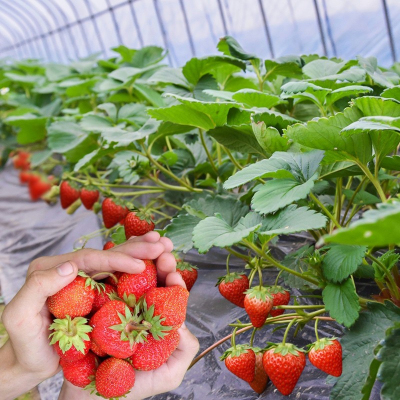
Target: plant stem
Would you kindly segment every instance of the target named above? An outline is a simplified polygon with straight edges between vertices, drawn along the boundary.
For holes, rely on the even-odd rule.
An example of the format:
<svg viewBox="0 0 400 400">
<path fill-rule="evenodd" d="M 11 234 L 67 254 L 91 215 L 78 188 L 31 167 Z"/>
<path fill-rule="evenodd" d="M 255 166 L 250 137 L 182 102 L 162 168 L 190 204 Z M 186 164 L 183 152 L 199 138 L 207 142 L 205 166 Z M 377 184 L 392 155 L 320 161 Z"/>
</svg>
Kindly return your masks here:
<svg viewBox="0 0 400 400">
<path fill-rule="evenodd" d="M 226 147 L 222 146 L 224 150 L 233 164 L 235 165 L 238 170 L 242 170 L 243 168 L 235 159 L 232 154 Z"/>
<path fill-rule="evenodd" d="M 199 129 L 199 134 L 202 145 L 206 153 L 211 166 L 217 175 L 218 175 L 218 171 L 216 167 L 213 159 L 210 153 L 206 143 L 205 141 L 204 134 L 202 129 Z"/>
<path fill-rule="evenodd" d="M 318 329 L 317 328 L 319 319 L 317 318 L 315 321 L 315 330 L 316 340 L 319 341 Z"/>
<path fill-rule="evenodd" d="M 368 167 L 363 164 L 360 161 L 356 160 L 355 161 L 360 168 L 368 178 L 372 184 L 373 184 L 377 191 L 377 192 L 383 203 L 385 203 L 387 200 L 382 188 L 380 185 L 379 181 L 375 178 L 368 168 Z"/>
<path fill-rule="evenodd" d="M 238 329 L 239 328 L 235 328 L 233 331 L 231 338 L 231 343 L 233 348 L 237 347 L 236 346 L 235 337 L 236 337 L 236 333 Z"/>
<path fill-rule="evenodd" d="M 253 347 L 253 345 L 255 334 L 258 328 L 254 328 L 254 329 L 251 336 L 250 341 L 250 347 Z"/>
<path fill-rule="evenodd" d="M 231 274 L 230 273 L 229 265 L 229 261 L 231 254 L 228 254 L 226 261 L 226 265 L 227 275 Z"/>
<path fill-rule="evenodd" d="M 323 204 L 319 200 L 314 194 L 310 192 L 310 197 L 324 212 L 331 220 L 337 228 L 339 228 L 341 227 L 339 223 L 336 219 Z"/>
<path fill-rule="evenodd" d="M 321 309 L 325 307 L 324 305 L 278 305 L 280 306 L 275 306 L 276 308 L 281 309 L 315 309 L 319 308 Z"/>
<path fill-rule="evenodd" d="M 360 181 L 360 183 L 355 190 L 347 205 L 342 221 L 342 224 L 344 224 L 346 218 L 352 204 L 357 194 L 361 189 L 366 179 L 366 177 L 362 177 L 364 178 Z"/>
<path fill-rule="evenodd" d="M 283 346 L 286 342 L 286 341 L 289 331 L 291 327 L 296 321 L 296 319 L 293 319 L 288 325 L 285 331 L 284 336 L 282 342 Z"/>
</svg>

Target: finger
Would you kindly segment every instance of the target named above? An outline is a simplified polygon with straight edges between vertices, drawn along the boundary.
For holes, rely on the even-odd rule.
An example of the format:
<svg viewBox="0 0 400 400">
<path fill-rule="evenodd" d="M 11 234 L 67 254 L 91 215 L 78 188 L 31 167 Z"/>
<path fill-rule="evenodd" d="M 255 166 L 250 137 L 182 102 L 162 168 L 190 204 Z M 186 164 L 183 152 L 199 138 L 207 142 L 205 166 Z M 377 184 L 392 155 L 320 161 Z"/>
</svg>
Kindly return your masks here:
<svg viewBox="0 0 400 400">
<path fill-rule="evenodd" d="M 160 235 L 159 233 L 154 231 L 151 231 L 141 236 L 133 236 L 128 239 L 130 241 L 142 242 L 143 241 L 147 242 L 154 243 L 160 240 Z"/>
<path fill-rule="evenodd" d="M 156 262 L 157 269 L 157 273 L 158 281 L 160 285 L 164 285 L 166 280 L 166 277 L 170 274 L 176 272 L 176 260 L 174 256 L 170 253 L 162 253 Z"/>
<path fill-rule="evenodd" d="M 181 275 L 177 272 L 172 272 L 166 276 L 166 281 L 165 283 L 167 287 L 172 286 L 177 286 L 175 285 L 181 286 L 186 289 L 186 285 Z"/>
<path fill-rule="evenodd" d="M 187 370 L 193 359 L 199 351 L 199 343 L 196 337 L 187 329 L 185 323 L 177 330 L 180 336 L 180 340 L 178 346 L 175 350 L 170 357 L 167 362 L 168 367 L 174 371 L 174 374 L 178 375 L 182 380 Z"/>
<path fill-rule="evenodd" d="M 73 281 L 77 275 L 78 271 L 78 266 L 73 261 L 68 261 L 49 269 L 43 270 L 38 270 L 31 273 L 27 278 L 26 282 L 9 304 L 6 316 L 7 320 L 7 314 L 13 315 L 15 318 L 13 325 L 18 326 L 20 318 L 22 325 L 24 321 L 28 321 L 38 315 L 43 308 L 48 297 L 53 295 Z"/>
<path fill-rule="evenodd" d="M 121 251 L 112 251 L 112 248 L 108 251 L 89 249 L 85 249 L 70 253 L 49 257 L 42 257 L 33 261 L 28 270 L 28 275 L 36 270 L 43 270 L 48 269 L 55 265 L 63 263 L 69 260 L 74 262 L 80 270 L 82 270 L 88 273 L 95 272 L 101 272 L 118 271 L 130 273 L 141 273 L 145 267 L 143 261 L 133 257 L 132 255 Z M 146 246 L 151 245 L 146 243 L 143 247 L 146 248 Z"/>
<path fill-rule="evenodd" d="M 163 237 L 162 237 L 158 240 L 164 245 L 165 251 L 166 252 L 172 252 L 174 247 L 172 242 L 169 238 Z"/>
<path fill-rule="evenodd" d="M 107 251 L 112 253 L 115 252 L 122 252 L 135 258 L 140 259 L 149 259 L 154 260 L 158 258 L 161 254 L 165 252 L 163 244 L 158 241 L 154 243 L 140 241 L 129 240 L 122 244 Z"/>
</svg>

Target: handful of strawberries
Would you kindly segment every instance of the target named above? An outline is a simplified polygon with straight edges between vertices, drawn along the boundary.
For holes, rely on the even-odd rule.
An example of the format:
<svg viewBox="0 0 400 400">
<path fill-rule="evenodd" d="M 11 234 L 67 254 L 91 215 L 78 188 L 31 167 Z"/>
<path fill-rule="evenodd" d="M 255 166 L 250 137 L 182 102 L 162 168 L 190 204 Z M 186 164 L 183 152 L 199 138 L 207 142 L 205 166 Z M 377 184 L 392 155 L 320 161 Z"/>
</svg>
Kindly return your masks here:
<svg viewBox="0 0 400 400">
<path fill-rule="evenodd" d="M 67 380 L 76 386 L 88 389 L 105 398 L 116 398 L 126 395 L 135 384 L 135 370 L 150 371 L 156 369 L 166 362 L 179 343 L 179 334 L 176 330 L 184 323 L 189 292 L 181 286 L 157 287 L 157 270 L 152 260 L 145 260 L 145 270 L 139 274 L 117 273 L 118 278 L 112 274 L 103 282 L 98 282 L 81 271 L 73 282 L 54 295 L 48 298 L 47 305 L 49 310 L 55 318 L 51 326 L 50 342 L 60 356 L 60 364 Z"/>
</svg>

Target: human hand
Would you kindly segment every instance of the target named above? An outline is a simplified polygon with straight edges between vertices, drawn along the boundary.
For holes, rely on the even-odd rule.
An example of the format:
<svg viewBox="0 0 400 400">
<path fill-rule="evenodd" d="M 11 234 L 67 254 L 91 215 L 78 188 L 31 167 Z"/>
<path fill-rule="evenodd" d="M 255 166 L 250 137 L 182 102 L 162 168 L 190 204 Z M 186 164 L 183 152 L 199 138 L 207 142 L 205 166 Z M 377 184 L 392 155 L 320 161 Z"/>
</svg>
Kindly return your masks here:
<svg viewBox="0 0 400 400">
<path fill-rule="evenodd" d="M 132 273 L 141 273 L 144 269 L 144 264 L 140 259 L 152 259 L 156 260 L 159 281 L 164 281 L 169 273 L 175 271 L 176 263 L 174 256 L 170 253 L 172 249 L 172 242 L 166 238 L 161 238 L 157 232 L 150 232 L 141 237 L 132 238 L 123 244 L 106 251 L 89 249 L 80 250 L 72 253 L 50 257 L 42 257 L 33 261 L 29 267 L 25 284 L 4 310 L 2 320 L 10 338 L 6 345 L 0 350 L 17 375 L 22 375 L 26 378 L 21 385 L 21 378 L 9 398 L 13 398 L 35 386 L 42 381 L 56 374 L 59 370 L 59 358 L 53 347 L 49 345 L 49 326 L 51 322 L 51 316 L 45 304 L 48 297 L 56 293 L 74 280 L 78 273 L 78 269 L 90 274 L 104 271 L 109 272 L 118 271 Z M 0 377 L 0 388 L 3 382 Z"/>
<path fill-rule="evenodd" d="M 131 391 L 125 398 L 127 400 L 138 400 L 153 396 L 157 394 L 168 392 L 176 388 L 180 385 L 189 366 L 199 349 L 199 343 L 195 336 L 186 328 L 185 323 L 178 330 L 180 336 L 180 340 L 177 348 L 168 359 L 167 362 L 157 369 L 152 371 L 135 371 L 135 384 Z M 59 400 L 83 400 L 98 399 L 99 397 L 72 385 L 69 381 L 65 381 L 60 395 Z M 186 287 L 184 282 L 179 273 L 175 272 L 171 272 L 166 277 L 166 286 L 171 286 L 178 285 Z"/>
</svg>

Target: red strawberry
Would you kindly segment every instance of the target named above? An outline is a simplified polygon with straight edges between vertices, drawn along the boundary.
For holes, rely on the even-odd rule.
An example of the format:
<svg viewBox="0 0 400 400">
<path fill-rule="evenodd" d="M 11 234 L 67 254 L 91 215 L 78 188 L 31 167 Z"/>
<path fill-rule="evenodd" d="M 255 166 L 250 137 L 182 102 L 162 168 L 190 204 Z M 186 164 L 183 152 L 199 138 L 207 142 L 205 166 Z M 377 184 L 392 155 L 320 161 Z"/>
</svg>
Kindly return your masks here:
<svg viewBox="0 0 400 400">
<path fill-rule="evenodd" d="M 30 196 L 33 201 L 37 200 L 50 190 L 52 186 L 49 182 L 42 181 L 40 177 L 36 175 L 33 175 L 29 180 L 29 190 Z"/>
<path fill-rule="evenodd" d="M 142 273 L 136 274 L 131 274 L 125 273 L 119 278 L 118 287 L 118 296 L 122 299 L 125 293 L 128 296 L 132 294 L 138 299 L 152 288 L 155 288 L 157 285 L 157 271 L 153 261 L 149 260 L 143 260 L 145 264 L 145 269 Z"/>
<path fill-rule="evenodd" d="M 257 286 L 249 289 L 246 291 L 246 295 L 244 301 L 245 310 L 249 316 L 253 326 L 259 328 L 263 326 L 267 318 L 269 313 L 272 308 L 273 303 L 272 298 L 266 288 Z"/>
<path fill-rule="evenodd" d="M 263 360 L 263 364 L 265 371 L 280 393 L 284 395 L 289 395 L 293 390 L 297 383 L 306 364 L 306 359 L 303 352 L 292 344 L 279 344 L 279 345 L 268 350 L 264 353 Z"/>
<path fill-rule="evenodd" d="M 225 360 L 225 364 L 228 370 L 240 378 L 244 380 L 249 383 L 253 381 L 255 376 L 255 369 L 256 357 L 254 351 L 246 345 L 239 345 L 230 348 L 222 355 L 221 360 Z"/>
<path fill-rule="evenodd" d="M 14 168 L 23 170 L 27 170 L 30 168 L 30 164 L 29 160 L 30 158 L 30 154 L 26 152 L 21 151 L 13 158 L 13 162 Z"/>
<path fill-rule="evenodd" d="M 308 354 L 309 359 L 312 364 L 317 368 L 325 372 L 330 375 L 338 377 L 342 374 L 342 347 L 339 341 L 334 338 L 328 339 L 324 338 L 317 341 L 312 345 L 311 349 Z"/>
<path fill-rule="evenodd" d="M 108 302 L 98 311 L 94 315 L 90 320 L 90 324 L 93 328 L 92 335 L 92 340 L 96 342 L 100 349 L 109 355 L 118 358 L 126 358 L 130 356 L 135 352 L 137 344 L 135 341 L 136 337 L 145 336 L 146 331 L 135 331 L 135 327 L 139 326 L 140 318 L 133 314 L 127 305 L 123 301 L 113 300 Z"/>
<path fill-rule="evenodd" d="M 107 198 L 103 201 L 102 206 L 103 220 L 106 228 L 109 229 L 115 225 L 123 219 L 129 212 L 128 208 L 122 205 L 119 200 Z"/>
<path fill-rule="evenodd" d="M 92 340 L 90 344 L 90 350 L 94 353 L 100 357 L 106 357 L 107 355 L 107 353 L 101 350 L 101 349 L 97 344 L 97 343 Z"/>
<path fill-rule="evenodd" d="M 115 247 L 115 243 L 111 242 L 113 241 L 108 241 L 104 244 L 103 249 L 103 250 L 107 250 L 111 248 Z"/>
<path fill-rule="evenodd" d="M 60 186 L 60 195 L 61 205 L 63 209 L 67 209 L 70 206 L 77 200 L 78 200 L 80 196 L 80 192 L 76 184 L 71 182 L 65 181 L 63 181 Z"/>
<path fill-rule="evenodd" d="M 134 385 L 135 381 L 135 371 L 129 362 L 114 358 L 108 358 L 100 364 L 96 372 L 96 383 L 95 383 L 97 392 L 102 396 L 106 398 L 117 398 L 126 395 Z"/>
<path fill-rule="evenodd" d="M 250 382 L 249 384 L 254 391 L 259 394 L 261 394 L 265 391 L 268 381 L 268 377 L 264 369 L 263 364 L 263 354 L 260 349 L 257 348 L 253 350 L 256 356 L 255 371 L 254 381 Z"/>
<path fill-rule="evenodd" d="M 180 286 L 171 286 L 169 287 L 156 287 L 151 289 L 146 293 L 145 298 L 146 303 L 149 310 L 154 306 L 154 316 L 161 316 L 161 325 L 164 326 L 172 327 L 172 331 L 177 330 L 185 320 L 186 316 L 186 311 L 189 292 Z"/>
<path fill-rule="evenodd" d="M 31 175 L 32 174 L 28 171 L 23 171 L 25 170 L 21 171 L 20 170 L 19 176 L 20 182 L 21 184 L 28 183 L 30 179 Z"/>
<path fill-rule="evenodd" d="M 68 316 L 64 319 L 55 319 L 50 326 L 50 329 L 55 331 L 48 336 L 51 340 L 50 345 L 54 345 L 55 350 L 60 357 L 60 359 L 70 362 L 84 358 L 89 351 L 91 342 L 90 339 L 92 328 L 86 323 L 88 322 L 86 318 L 79 317 L 72 319 Z"/>
<path fill-rule="evenodd" d="M 244 308 L 244 304 L 245 292 L 249 287 L 249 280 L 245 274 L 230 273 L 225 276 L 220 278 L 219 279 L 217 284 L 221 295 L 234 304 L 240 307 Z"/>
<path fill-rule="evenodd" d="M 96 189 L 89 187 L 85 188 L 82 188 L 80 192 L 80 196 L 82 203 L 86 209 L 90 210 L 92 209 L 94 204 L 98 201 L 99 197 L 99 193 Z"/>
<path fill-rule="evenodd" d="M 136 351 L 131 358 L 132 364 L 135 369 L 146 371 L 154 370 L 158 368 L 167 361 L 170 356 L 177 347 L 179 343 L 180 337 L 178 332 L 174 331 L 163 339 L 155 340 L 152 335 L 149 335 L 146 342 L 138 344 L 137 350 Z"/>
<path fill-rule="evenodd" d="M 141 212 L 129 212 L 126 216 L 124 221 L 125 235 L 127 240 L 132 236 L 141 236 L 154 229 L 155 226 L 151 216 Z"/>
<path fill-rule="evenodd" d="M 72 383 L 74 385 L 83 388 L 90 384 L 95 375 L 97 366 L 97 357 L 90 351 L 85 357 L 76 361 L 70 362 L 60 359 L 60 364 L 63 370 L 64 375 L 65 379 Z"/>
<path fill-rule="evenodd" d="M 104 290 L 98 291 L 95 292 L 95 296 L 92 308 L 92 312 L 96 312 L 106 303 L 110 301 L 111 301 L 109 294 L 114 293 L 115 293 L 115 287 L 109 284 L 104 284 Z"/>
<path fill-rule="evenodd" d="M 95 287 L 98 287 L 96 282 L 82 272 L 79 272 L 78 276 L 68 285 L 55 294 L 47 299 L 47 305 L 49 310 L 56 318 L 63 319 L 68 315 L 72 318 L 80 316 L 85 316 L 91 312 L 95 296 Z"/>
<path fill-rule="evenodd" d="M 176 267 L 177 271 L 182 277 L 186 285 L 188 291 L 190 291 L 196 281 L 198 276 L 198 272 L 196 267 L 186 262 L 178 262 Z"/>
<path fill-rule="evenodd" d="M 110 276 L 105 279 L 105 281 L 106 283 L 117 288 L 117 283 L 113 277 L 111 276 Z M 120 278 L 123 274 L 123 272 L 115 271 L 113 274 L 115 278 L 119 281 Z"/>
<path fill-rule="evenodd" d="M 273 300 L 273 307 L 280 305 L 288 305 L 290 300 L 290 292 L 283 289 L 282 287 L 278 286 L 274 286 L 270 288 L 270 292 L 272 296 Z M 275 317 L 283 314 L 285 310 L 283 309 L 274 309 L 270 311 L 270 316 Z"/>
</svg>

